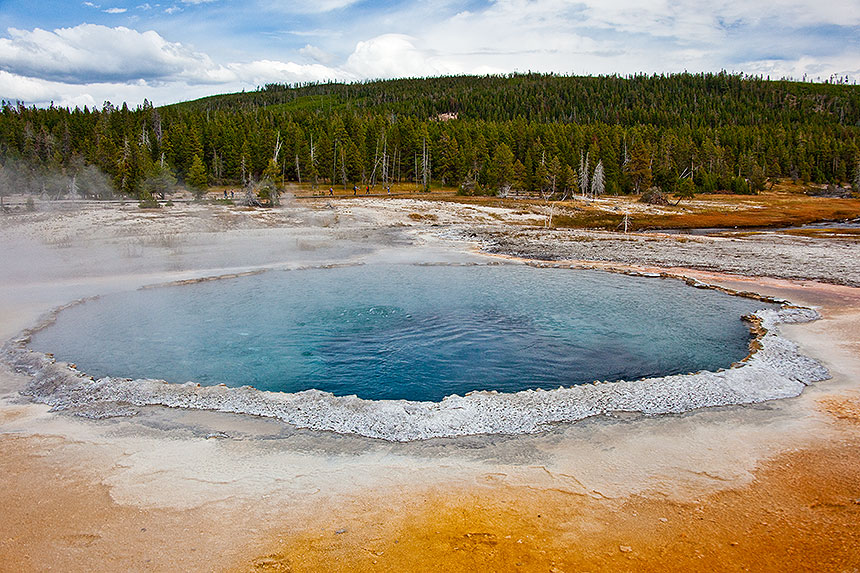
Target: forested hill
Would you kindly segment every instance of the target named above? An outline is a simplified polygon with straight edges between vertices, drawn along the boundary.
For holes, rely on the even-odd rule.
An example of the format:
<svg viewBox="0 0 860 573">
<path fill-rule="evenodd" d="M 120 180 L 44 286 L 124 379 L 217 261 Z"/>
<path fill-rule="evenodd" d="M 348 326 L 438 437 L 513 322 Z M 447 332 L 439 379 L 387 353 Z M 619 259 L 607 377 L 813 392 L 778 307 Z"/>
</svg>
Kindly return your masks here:
<svg viewBox="0 0 860 573">
<path fill-rule="evenodd" d="M 319 83 L 296 86 L 270 84 L 254 92 L 214 96 L 172 106 L 184 110 L 247 110 L 271 106 L 280 111 L 379 113 L 424 118 L 453 113 L 463 120 L 509 121 L 519 118 L 532 122 L 601 123 L 629 126 L 646 124 L 658 127 L 744 125 L 759 125 L 765 123 L 816 123 L 860 126 L 860 90 L 857 86 L 774 81 L 722 73 L 716 74 L 623 77 L 615 76 L 578 77 L 534 74 L 505 76 L 456 76 L 421 79 L 404 79 L 347 84 L 339 83 Z"/>
<path fill-rule="evenodd" d="M 291 181 L 312 182 L 323 186 L 404 182 L 453 185 L 466 193 L 505 193 L 512 189 L 559 197 L 584 189 L 596 193 L 640 192 L 655 185 L 670 193 L 682 184 L 700 191 L 755 192 L 770 178 L 789 177 L 814 182 L 859 183 L 860 139 L 860 86 L 770 81 L 722 73 L 701 75 L 576 77 L 530 74 L 526 75 L 392 80 L 351 84 L 270 85 L 253 92 L 224 95 L 158 108 L 146 104 L 136 109 L 106 103 L 101 109 L 35 108 L 4 103 L 0 117 L 0 192 L 13 189 L 61 195 L 70 189 L 79 194 L 104 196 L 110 189 L 97 183 L 100 170 L 115 191 L 145 197 L 166 190 L 177 180 L 200 191 L 210 184 L 242 185 L 263 181 L 276 188 Z"/>
</svg>

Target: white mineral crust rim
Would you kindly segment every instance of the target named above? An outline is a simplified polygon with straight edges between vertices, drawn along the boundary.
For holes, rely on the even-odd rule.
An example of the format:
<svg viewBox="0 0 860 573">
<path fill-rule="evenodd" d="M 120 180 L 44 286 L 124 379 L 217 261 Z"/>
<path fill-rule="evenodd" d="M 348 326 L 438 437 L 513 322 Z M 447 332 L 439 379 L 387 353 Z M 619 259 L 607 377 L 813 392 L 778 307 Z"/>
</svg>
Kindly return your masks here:
<svg viewBox="0 0 860 573">
<path fill-rule="evenodd" d="M 316 389 L 291 394 L 261 391 L 251 387 L 201 386 L 195 383 L 174 384 L 160 380 L 105 377 L 96 380 L 53 358 L 28 348 L 29 334 L 4 344 L 0 357 L 18 371 L 28 373 L 32 379 L 22 393 L 57 410 L 94 418 L 135 414 L 135 408 L 153 405 L 255 415 L 278 419 L 297 428 L 351 434 L 397 442 L 482 434 L 523 434 L 540 432 L 555 424 L 573 422 L 597 415 L 623 411 L 652 415 L 685 412 L 699 408 L 756 403 L 799 395 L 806 385 L 830 378 L 828 370 L 815 360 L 800 354 L 796 344 L 775 334 L 778 324 L 809 322 L 820 317 L 814 309 L 785 307 L 756 311 L 765 332 L 759 339 L 760 349 L 743 362 L 725 370 L 628 381 L 598 382 L 551 390 L 527 390 L 514 393 L 483 391 L 445 397 L 441 402 L 422 402 L 402 400 L 367 400 L 352 396 L 339 397 Z"/>
</svg>

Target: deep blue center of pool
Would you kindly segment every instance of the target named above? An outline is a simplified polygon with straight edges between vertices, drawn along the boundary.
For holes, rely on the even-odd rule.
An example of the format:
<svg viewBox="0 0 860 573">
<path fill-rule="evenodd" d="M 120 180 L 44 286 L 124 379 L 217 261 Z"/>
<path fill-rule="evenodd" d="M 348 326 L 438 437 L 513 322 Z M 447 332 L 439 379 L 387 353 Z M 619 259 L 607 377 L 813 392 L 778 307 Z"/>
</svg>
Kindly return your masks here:
<svg viewBox="0 0 860 573">
<path fill-rule="evenodd" d="M 370 265 L 336 268 L 269 272 L 254 276 L 108 295 L 63 311 L 53 325 L 35 334 L 30 347 L 51 353 L 90 374 L 235 386 L 250 385 L 259 389 L 286 392 L 314 389 L 371 399 L 441 400 L 444 396 L 479 390 L 517 391 L 532 388 L 550 389 L 600 380 L 631 379 L 724 368 L 747 355 L 750 333 L 740 317 L 766 305 L 760 302 L 689 287 L 678 281 L 624 276 L 609 273 L 510 266 L 452 266 Z"/>
</svg>

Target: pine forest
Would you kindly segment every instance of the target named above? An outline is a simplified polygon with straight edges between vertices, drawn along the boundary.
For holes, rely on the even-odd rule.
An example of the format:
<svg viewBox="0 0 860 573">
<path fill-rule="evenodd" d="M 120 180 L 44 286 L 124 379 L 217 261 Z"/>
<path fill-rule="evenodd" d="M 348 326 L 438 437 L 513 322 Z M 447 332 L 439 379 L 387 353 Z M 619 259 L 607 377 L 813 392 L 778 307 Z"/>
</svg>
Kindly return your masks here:
<svg viewBox="0 0 860 573">
<path fill-rule="evenodd" d="M 581 193 L 604 194 L 640 193 L 655 187 L 666 193 L 691 192 L 755 193 L 773 179 L 786 178 L 812 183 L 857 184 L 860 153 L 860 87 L 843 83 L 799 83 L 722 73 L 693 75 L 577 77 L 535 74 L 478 77 L 462 76 L 353 83 L 269 84 L 255 91 L 218 96 L 161 107 L 146 103 L 134 109 L 105 102 L 101 109 L 38 108 L 4 101 L 0 118 L 0 189 L 54 196 L 74 194 L 101 199 L 119 194 L 142 199 L 161 197 L 179 183 L 200 194 L 213 185 L 280 189 L 295 182 L 326 189 L 411 183 L 421 188 L 447 186 L 463 194 L 504 195 L 511 193 L 539 194 L 560 199 Z"/>
</svg>

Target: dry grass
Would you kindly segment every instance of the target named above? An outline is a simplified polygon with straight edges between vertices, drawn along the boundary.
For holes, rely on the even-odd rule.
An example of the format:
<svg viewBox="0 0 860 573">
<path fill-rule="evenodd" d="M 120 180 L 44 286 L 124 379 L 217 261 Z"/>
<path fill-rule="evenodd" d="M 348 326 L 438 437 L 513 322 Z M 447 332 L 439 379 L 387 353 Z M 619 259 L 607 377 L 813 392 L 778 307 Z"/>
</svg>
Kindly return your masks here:
<svg viewBox="0 0 860 573">
<path fill-rule="evenodd" d="M 559 228 L 618 229 L 623 227 L 624 211 L 629 213 L 628 228 L 634 231 L 662 229 L 736 228 L 741 229 L 790 227 L 826 221 L 838 221 L 860 217 L 860 199 L 842 199 L 807 196 L 808 187 L 785 181 L 758 195 L 700 194 L 694 199 L 674 205 L 656 207 L 637 203 L 638 196 L 608 197 L 595 202 L 578 199 L 555 203 L 556 213 L 553 218 L 553 226 Z M 509 209 L 516 215 L 534 215 L 542 220 L 545 216 L 546 202 L 533 198 L 507 198 L 457 195 L 455 188 L 433 187 L 430 193 L 423 192 L 413 183 L 392 184 L 391 196 L 379 184 L 366 195 L 366 188 L 360 188 L 355 197 L 408 197 L 466 205 Z M 292 184 L 290 191 L 298 197 L 328 197 L 328 185 L 313 189 L 307 184 Z M 345 188 L 341 185 L 333 188 L 334 198 L 353 197 L 352 187 Z M 423 213 L 413 213 L 408 216 L 415 221 L 422 220 L 414 217 Z"/>
<path fill-rule="evenodd" d="M 424 214 L 412 212 L 408 216 L 411 220 L 418 221 L 436 221 L 438 218 L 435 214 Z"/>
<path fill-rule="evenodd" d="M 738 200 L 733 196 L 716 196 L 714 197 L 734 209 L 709 209 L 691 212 L 682 212 L 666 215 L 639 215 L 631 222 L 636 229 L 651 228 L 753 228 L 790 227 L 825 221 L 838 221 L 860 217 L 860 199 L 837 199 L 768 193 L 756 197 L 743 199 L 743 205 L 737 205 Z"/>
<path fill-rule="evenodd" d="M 803 229 L 792 229 L 784 231 L 785 234 L 814 238 L 853 240 L 860 240 L 860 228 L 807 228 Z"/>
<path fill-rule="evenodd" d="M 840 221 L 860 217 L 860 199 L 840 199 L 808 196 L 795 186 L 785 185 L 755 196 L 723 194 L 698 195 L 694 200 L 657 208 L 636 203 L 637 197 L 618 197 L 593 203 L 576 200 L 556 204 L 561 211 L 553 217 L 553 226 L 561 228 L 598 228 L 612 230 L 623 227 L 624 211 L 630 212 L 628 223 L 630 230 L 720 228 L 769 228 L 790 227 L 826 221 Z M 506 208 L 521 211 L 536 212 L 544 203 L 531 199 L 503 199 L 488 197 L 473 197 L 445 196 L 440 194 L 433 199 L 458 203 Z"/>
</svg>

